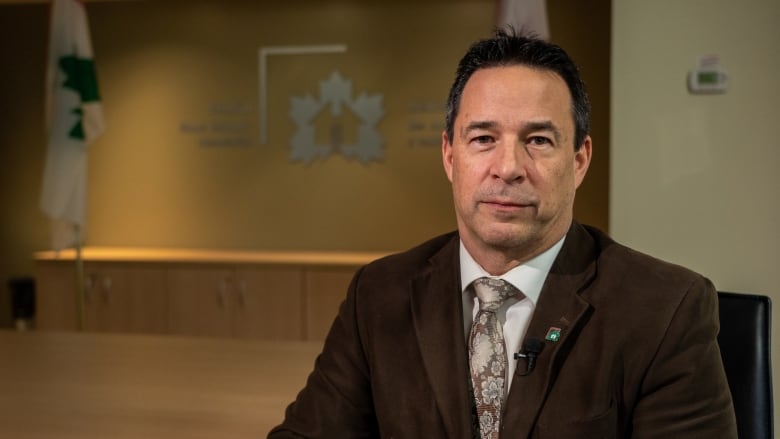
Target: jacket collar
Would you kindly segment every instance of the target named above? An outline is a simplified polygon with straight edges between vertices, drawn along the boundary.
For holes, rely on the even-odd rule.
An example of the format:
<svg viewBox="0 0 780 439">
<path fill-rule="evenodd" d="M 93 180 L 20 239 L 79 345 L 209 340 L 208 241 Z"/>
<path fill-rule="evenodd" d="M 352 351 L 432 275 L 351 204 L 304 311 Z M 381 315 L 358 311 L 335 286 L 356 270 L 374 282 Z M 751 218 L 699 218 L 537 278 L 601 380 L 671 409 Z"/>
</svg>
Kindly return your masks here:
<svg viewBox="0 0 780 439">
<path fill-rule="evenodd" d="M 425 369 L 437 404 L 449 438 L 471 438 L 471 398 L 468 383 L 469 376 L 467 347 L 463 334 L 463 317 L 459 271 L 458 234 L 453 234 L 452 238 L 429 261 L 429 265 L 412 281 L 410 298 L 413 321 Z"/>
<path fill-rule="evenodd" d="M 540 297 L 527 331 L 525 339 L 534 338 L 544 342 L 544 347 L 538 356 L 535 367 L 532 372 L 526 374 L 525 360 L 520 360 L 504 410 L 504 427 L 522 437 L 529 436 L 546 398 L 556 379 L 557 375 L 583 327 L 594 309 L 580 294 L 595 276 L 597 251 L 595 242 L 588 232 L 575 222 L 569 230 L 563 247 L 552 267 L 543 287 Z M 556 342 L 554 334 L 559 335 Z"/>
</svg>

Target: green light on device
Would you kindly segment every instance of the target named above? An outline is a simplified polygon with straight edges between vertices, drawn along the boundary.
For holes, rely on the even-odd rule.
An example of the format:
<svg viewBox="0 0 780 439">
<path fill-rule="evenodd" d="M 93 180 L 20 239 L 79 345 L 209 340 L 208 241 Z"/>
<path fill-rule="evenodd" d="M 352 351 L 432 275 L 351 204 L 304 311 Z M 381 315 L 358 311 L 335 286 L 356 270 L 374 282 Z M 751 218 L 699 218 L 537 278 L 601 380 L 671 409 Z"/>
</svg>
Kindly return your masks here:
<svg viewBox="0 0 780 439">
<path fill-rule="evenodd" d="M 718 72 L 698 72 L 698 82 L 703 85 L 717 84 L 718 80 Z"/>
</svg>

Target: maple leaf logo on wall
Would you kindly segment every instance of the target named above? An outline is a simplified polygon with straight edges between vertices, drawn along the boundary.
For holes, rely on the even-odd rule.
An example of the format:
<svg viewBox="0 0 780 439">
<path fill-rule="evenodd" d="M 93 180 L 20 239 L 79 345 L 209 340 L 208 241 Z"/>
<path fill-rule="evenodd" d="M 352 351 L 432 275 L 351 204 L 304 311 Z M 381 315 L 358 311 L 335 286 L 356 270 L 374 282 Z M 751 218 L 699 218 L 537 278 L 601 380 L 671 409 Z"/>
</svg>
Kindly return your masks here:
<svg viewBox="0 0 780 439">
<path fill-rule="evenodd" d="M 297 130 L 290 142 L 291 147 L 290 158 L 294 161 L 301 161 L 308 163 L 325 158 L 337 151 L 343 156 L 349 159 L 356 159 L 365 164 L 375 161 L 379 161 L 383 158 L 382 139 L 375 126 L 384 114 L 382 94 L 369 95 L 362 93 L 352 100 L 352 82 L 343 78 L 338 71 L 334 71 L 328 79 L 320 82 L 319 100 L 308 94 L 301 97 L 291 97 L 291 105 L 290 116 L 296 124 Z M 322 110 L 327 108 L 330 112 L 323 114 Z M 350 117 L 358 119 L 350 124 Z M 344 107 L 348 109 L 348 113 L 343 111 Z"/>
</svg>

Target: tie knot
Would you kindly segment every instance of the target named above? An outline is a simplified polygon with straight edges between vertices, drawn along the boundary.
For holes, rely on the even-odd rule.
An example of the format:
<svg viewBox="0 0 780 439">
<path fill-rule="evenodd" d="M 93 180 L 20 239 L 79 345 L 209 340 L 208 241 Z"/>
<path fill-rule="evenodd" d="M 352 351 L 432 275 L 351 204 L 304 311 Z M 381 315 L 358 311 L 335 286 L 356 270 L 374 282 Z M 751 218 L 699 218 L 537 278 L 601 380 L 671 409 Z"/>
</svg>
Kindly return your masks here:
<svg viewBox="0 0 780 439">
<path fill-rule="evenodd" d="M 477 279 L 473 283 L 474 289 L 479 301 L 480 310 L 491 311 L 495 311 L 503 304 L 506 299 L 515 295 L 518 291 L 514 286 L 502 279 L 482 277 Z"/>
</svg>

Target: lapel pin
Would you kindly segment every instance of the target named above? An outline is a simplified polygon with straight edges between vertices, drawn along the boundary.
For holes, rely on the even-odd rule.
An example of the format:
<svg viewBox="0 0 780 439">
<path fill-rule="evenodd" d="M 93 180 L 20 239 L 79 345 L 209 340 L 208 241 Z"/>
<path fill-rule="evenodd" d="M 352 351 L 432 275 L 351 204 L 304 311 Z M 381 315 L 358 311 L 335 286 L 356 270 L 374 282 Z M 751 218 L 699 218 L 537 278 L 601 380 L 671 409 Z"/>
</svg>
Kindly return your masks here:
<svg viewBox="0 0 780 439">
<path fill-rule="evenodd" d="M 561 328 L 555 327 L 550 327 L 545 337 L 545 340 L 553 342 L 557 342 L 560 339 L 561 335 Z"/>
</svg>

